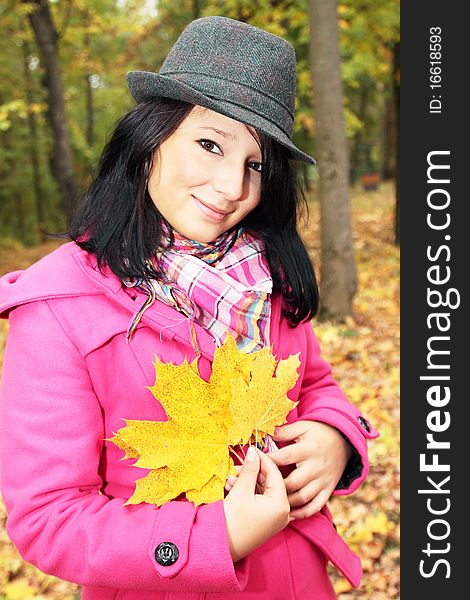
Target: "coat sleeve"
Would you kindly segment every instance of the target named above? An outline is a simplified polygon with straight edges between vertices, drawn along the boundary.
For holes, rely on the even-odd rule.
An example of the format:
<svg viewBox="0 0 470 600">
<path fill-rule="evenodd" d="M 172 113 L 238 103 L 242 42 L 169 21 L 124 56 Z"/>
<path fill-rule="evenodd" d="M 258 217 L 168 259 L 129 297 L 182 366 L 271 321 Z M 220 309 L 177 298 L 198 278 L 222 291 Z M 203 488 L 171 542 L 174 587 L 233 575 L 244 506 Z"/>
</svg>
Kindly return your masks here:
<svg viewBox="0 0 470 600">
<path fill-rule="evenodd" d="M 330 365 L 321 357 L 319 344 L 310 322 L 298 325 L 303 353 L 304 368 L 299 396 L 298 415 L 298 420 L 310 420 L 321 421 L 334 427 L 352 444 L 353 454 L 333 495 L 342 495 L 351 493 L 357 489 L 367 476 L 369 466 L 367 451 L 367 440 L 375 438 L 380 435 L 355 406 L 350 403 L 332 376 Z"/>
<path fill-rule="evenodd" d="M 248 577 L 246 559 L 232 564 L 222 501 L 196 507 L 190 502 L 169 502 L 159 509 L 149 504 L 123 506 L 122 499 L 111 499 L 101 492 L 102 483 L 99 472 L 104 427 L 100 406 L 92 387 L 85 362 L 67 336 L 45 300 L 15 308 L 10 314 L 10 328 L 4 361 L 1 412 L 1 487 L 7 513 L 7 531 L 23 558 L 44 572 L 81 585 L 146 590 L 227 592 L 242 590 Z M 173 564 L 162 566 L 155 558 L 156 548 L 164 542 L 172 542 L 180 554 Z"/>
</svg>

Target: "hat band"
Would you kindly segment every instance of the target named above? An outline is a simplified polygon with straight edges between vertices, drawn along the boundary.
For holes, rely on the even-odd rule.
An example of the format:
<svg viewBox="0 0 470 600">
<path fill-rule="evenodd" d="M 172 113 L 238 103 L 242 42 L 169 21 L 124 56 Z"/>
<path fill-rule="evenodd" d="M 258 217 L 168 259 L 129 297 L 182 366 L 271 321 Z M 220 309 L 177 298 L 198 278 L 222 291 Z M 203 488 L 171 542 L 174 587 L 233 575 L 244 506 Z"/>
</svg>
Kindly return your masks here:
<svg viewBox="0 0 470 600">
<path fill-rule="evenodd" d="M 193 72 L 165 72 L 161 70 L 160 75 L 166 78 L 178 81 L 211 99 L 223 101 L 256 114 L 280 129 L 290 140 L 293 128 L 294 116 L 290 108 L 282 102 L 259 90 L 248 85 L 220 77 L 216 77 L 198 73 L 196 79 Z M 269 115 L 276 115 L 277 121 L 273 120 Z M 188 74 L 192 77 L 184 77 Z"/>
</svg>

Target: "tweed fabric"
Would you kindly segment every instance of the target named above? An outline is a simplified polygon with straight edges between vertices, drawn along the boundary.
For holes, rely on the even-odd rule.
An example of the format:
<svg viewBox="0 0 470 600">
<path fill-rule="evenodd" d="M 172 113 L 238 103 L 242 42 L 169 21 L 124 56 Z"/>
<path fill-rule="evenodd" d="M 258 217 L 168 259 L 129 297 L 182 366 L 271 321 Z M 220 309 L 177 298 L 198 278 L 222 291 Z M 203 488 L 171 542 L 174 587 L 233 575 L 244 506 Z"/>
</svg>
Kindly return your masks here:
<svg viewBox="0 0 470 600">
<path fill-rule="evenodd" d="M 296 84 L 296 56 L 293 46 L 282 38 L 246 23 L 219 16 L 211 16 L 195 20 L 186 27 L 168 54 L 159 72 L 131 71 L 126 77 L 129 88 L 134 98 L 139 102 L 161 96 L 182 100 L 208 108 L 251 126 L 268 135 L 289 149 L 292 158 L 314 164 L 315 160 L 297 148 L 291 141 L 294 119 Z"/>
</svg>

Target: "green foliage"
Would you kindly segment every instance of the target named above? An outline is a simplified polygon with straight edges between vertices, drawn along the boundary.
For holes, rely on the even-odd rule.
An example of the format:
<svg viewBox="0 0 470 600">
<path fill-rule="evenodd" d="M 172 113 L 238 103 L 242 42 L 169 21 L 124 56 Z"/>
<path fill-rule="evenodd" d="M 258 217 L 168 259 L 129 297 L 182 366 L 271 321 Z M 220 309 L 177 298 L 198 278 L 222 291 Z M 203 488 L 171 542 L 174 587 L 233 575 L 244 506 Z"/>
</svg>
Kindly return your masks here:
<svg viewBox="0 0 470 600">
<path fill-rule="evenodd" d="M 49 6 L 58 36 L 58 49 L 62 70 L 65 98 L 74 156 L 76 180 L 81 191 L 86 188 L 105 142 L 117 119 L 131 107 L 133 102 L 124 82 L 126 72 L 133 69 L 158 70 L 171 46 L 187 24 L 198 16 L 223 15 L 246 21 L 287 39 L 295 46 L 297 55 L 297 96 L 294 141 L 308 153 L 315 154 L 315 122 L 312 104 L 312 87 L 309 64 L 308 0 L 184 0 L 176 3 L 171 0 L 96 0 L 52 1 Z M 50 174 L 52 139 L 48 115 L 44 64 L 35 43 L 28 17 L 34 3 L 4 0 L 0 9 L 3 34 L 0 38 L 0 176 L 0 235 L 15 236 L 29 243 L 39 240 L 38 219 L 33 181 L 32 145 L 37 150 L 45 229 L 60 230 L 65 226 L 55 182 Z M 359 148 L 357 169 L 368 169 L 380 165 L 384 114 L 390 97 L 392 46 L 399 36 L 399 0 L 342 0 L 338 8 L 338 22 L 340 27 L 346 127 L 352 146 Z M 87 91 L 91 85 L 93 137 L 90 141 L 90 109 L 87 105 Z M 31 134 L 30 115 L 34 115 L 38 137 L 33 141 Z M 315 177 L 315 169 L 304 169 L 304 176 Z"/>
</svg>

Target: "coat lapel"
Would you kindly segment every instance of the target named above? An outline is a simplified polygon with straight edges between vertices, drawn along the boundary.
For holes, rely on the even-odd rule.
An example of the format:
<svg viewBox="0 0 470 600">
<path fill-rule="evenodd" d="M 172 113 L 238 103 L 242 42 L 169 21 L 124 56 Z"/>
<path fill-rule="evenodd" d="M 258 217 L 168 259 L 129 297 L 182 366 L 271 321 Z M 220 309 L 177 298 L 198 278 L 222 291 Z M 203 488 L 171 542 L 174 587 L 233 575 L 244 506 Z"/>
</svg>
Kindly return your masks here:
<svg viewBox="0 0 470 600">
<path fill-rule="evenodd" d="M 141 322 L 155 330 L 161 335 L 169 339 L 175 339 L 188 347 L 188 360 L 194 360 L 196 353 L 193 345 L 189 321 L 174 308 L 165 304 L 158 299 L 143 314 Z M 90 264 L 91 256 L 86 256 L 85 261 L 80 260 L 81 264 L 92 278 L 96 280 L 103 287 L 105 292 L 119 302 L 129 310 L 129 324 L 133 315 L 140 307 L 139 301 L 144 302 L 144 296 L 139 293 L 136 301 L 132 300 L 118 279 L 107 266 L 103 270 L 104 278 L 95 265 Z M 194 322 L 194 328 L 198 345 L 202 356 L 212 362 L 216 344 L 215 339 L 200 325 Z M 281 301 L 280 295 L 275 293 L 272 297 L 270 338 L 272 347 L 277 340 Z M 83 257 L 82 253 L 79 258 Z"/>
</svg>

